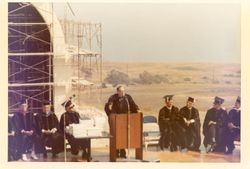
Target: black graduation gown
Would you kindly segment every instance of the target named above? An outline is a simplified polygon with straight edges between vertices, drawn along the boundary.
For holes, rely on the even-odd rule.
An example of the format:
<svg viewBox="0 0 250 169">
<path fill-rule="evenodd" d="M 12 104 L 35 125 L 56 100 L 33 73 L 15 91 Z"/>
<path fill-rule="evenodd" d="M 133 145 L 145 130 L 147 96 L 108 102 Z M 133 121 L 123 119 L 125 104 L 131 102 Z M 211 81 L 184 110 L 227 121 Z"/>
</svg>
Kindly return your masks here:
<svg viewBox="0 0 250 169">
<path fill-rule="evenodd" d="M 181 119 L 179 113 L 179 109 L 173 105 L 171 109 L 169 109 L 165 106 L 159 111 L 158 120 L 159 126 L 161 133 L 160 144 L 161 148 L 166 147 L 173 145 L 173 149 L 176 150 L 176 146 L 179 145 L 184 148 L 186 146 L 185 143 L 186 145 L 183 135 L 184 135 L 182 126 L 181 128 L 180 121 Z"/>
<path fill-rule="evenodd" d="M 186 130 L 186 136 L 188 145 L 189 145 L 193 143 L 193 149 L 195 150 L 199 150 L 199 149 L 201 142 L 200 128 L 201 126 L 199 114 L 199 111 L 195 108 L 193 107 L 190 109 L 186 106 L 180 109 L 180 116 L 183 118 L 181 119 L 186 118 L 188 120 L 194 119 L 196 121 L 193 123 L 191 123 L 188 127 L 185 123 L 183 119 L 182 124 L 182 125 Z"/>
<path fill-rule="evenodd" d="M 45 113 L 40 113 L 37 117 L 38 130 L 37 132 L 41 135 L 42 139 L 42 143 L 45 153 L 45 146 L 51 147 L 52 149 L 52 153 L 55 154 L 56 154 L 63 151 L 64 145 L 63 136 L 60 132 L 59 123 L 57 116 L 53 113 L 51 112 L 47 114 Z M 55 133 L 51 134 L 45 134 L 41 132 L 43 128 L 45 130 L 50 130 L 54 128 L 58 129 L 57 130 Z"/>
<path fill-rule="evenodd" d="M 241 116 L 240 118 L 241 110 L 239 109 L 233 108 L 233 109 L 229 111 L 228 119 L 228 123 L 233 123 L 237 128 L 228 129 L 228 139 L 227 139 L 228 141 L 227 146 L 229 151 L 231 151 L 235 148 L 234 141 L 236 138 L 239 139 L 240 139 L 240 127 L 241 123 L 240 120 Z"/>
<path fill-rule="evenodd" d="M 229 113 L 228 118 L 229 122 L 228 120 L 229 124 L 230 122 L 234 124 L 235 126 L 240 127 L 241 123 L 240 119 L 241 117 L 240 113 L 241 115 L 241 110 L 238 110 L 234 108 L 235 109 L 230 110 Z"/>
<path fill-rule="evenodd" d="M 179 111 L 177 107 L 173 106 L 171 107 L 173 108 L 169 109 L 165 106 L 161 109 L 160 109 L 158 117 L 158 121 L 160 129 L 161 133 L 162 132 L 167 129 L 169 130 L 173 130 L 174 127 L 179 120 Z"/>
<path fill-rule="evenodd" d="M 108 102 L 105 106 L 105 110 L 108 116 L 111 113 L 119 114 L 128 113 L 128 108 L 129 106 L 130 113 L 138 113 L 136 112 L 140 109 L 139 108 L 135 103 L 131 96 L 127 94 L 126 93 L 124 97 L 119 97 L 118 94 L 114 94 L 109 98 Z M 107 109 L 107 105 L 108 106 L 111 105 L 112 105 L 112 109 L 110 110 Z"/>
<path fill-rule="evenodd" d="M 26 153 L 31 149 L 34 144 L 35 148 L 35 152 L 37 153 L 41 153 L 42 151 L 41 145 L 40 142 L 41 139 L 40 138 L 36 131 L 37 131 L 37 125 L 33 113 L 29 112 L 25 115 L 19 112 L 18 112 L 16 113 L 15 113 L 12 119 L 13 128 L 15 132 L 16 145 L 17 153 L 18 158 L 20 158 L 22 153 L 23 154 Z M 25 135 L 20 132 L 23 130 L 24 130 L 28 131 L 33 130 L 33 135 L 29 136 Z"/>
<path fill-rule="evenodd" d="M 71 147 L 71 153 L 76 155 L 77 154 L 78 154 L 80 148 L 89 148 L 89 139 L 78 139 L 74 138 L 74 136 L 67 133 L 65 133 L 67 139 Z M 74 112 L 68 113 L 70 112 L 66 112 L 62 114 L 60 120 L 60 128 L 63 134 L 64 134 L 64 128 L 70 124 L 79 124 L 80 120 L 80 116 L 78 112 Z"/>
<path fill-rule="evenodd" d="M 16 158 L 16 146 L 15 135 L 12 135 L 13 130 L 14 131 L 13 125 L 12 122 L 12 117 L 9 116 L 8 119 L 8 134 L 11 134 L 11 135 L 8 136 L 8 161 L 18 160 Z"/>
<path fill-rule="evenodd" d="M 137 113 L 139 109 L 138 105 L 136 105 L 133 99 L 129 94 L 125 94 L 125 96 L 123 97 L 119 97 L 118 94 L 114 94 L 109 98 L 107 103 L 105 105 L 104 109 L 108 117 L 111 113 L 118 114 L 127 114 L 129 109 L 130 114 L 131 113 Z M 118 157 L 125 157 L 126 155 L 125 149 L 118 149 L 117 152 L 116 151 Z M 109 109 L 109 105 L 113 105 L 112 106 L 111 110 Z"/>
<path fill-rule="evenodd" d="M 60 129 L 63 133 L 64 132 L 64 128 L 70 124 L 79 124 L 80 120 L 80 116 L 78 112 L 74 112 L 68 113 L 70 112 L 66 112 L 62 114 L 60 120 Z"/>
<path fill-rule="evenodd" d="M 224 109 L 220 108 L 219 110 L 214 109 L 216 108 L 212 108 L 208 110 L 205 117 L 203 125 L 204 143 L 205 147 L 207 147 L 207 144 L 210 144 L 212 139 L 210 134 L 209 132 L 209 128 L 210 126 L 208 125 L 209 121 L 215 121 L 216 123 L 216 134 L 215 138 L 216 142 L 216 147 L 214 148 L 220 151 L 225 151 L 226 141 L 227 130 L 228 122 L 228 117 L 227 113 Z"/>
</svg>

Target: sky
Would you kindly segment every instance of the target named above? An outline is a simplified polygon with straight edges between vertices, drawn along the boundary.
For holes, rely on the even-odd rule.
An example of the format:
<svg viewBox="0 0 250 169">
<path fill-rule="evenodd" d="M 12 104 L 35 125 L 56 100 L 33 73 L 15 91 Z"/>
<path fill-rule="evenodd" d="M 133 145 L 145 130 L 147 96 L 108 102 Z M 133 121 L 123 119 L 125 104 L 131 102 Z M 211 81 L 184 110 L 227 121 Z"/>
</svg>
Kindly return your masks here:
<svg viewBox="0 0 250 169">
<path fill-rule="evenodd" d="M 241 24 L 240 19 L 241 13 L 240 4 L 234 3 L 227 4 L 209 3 L 211 4 L 197 3 L 180 3 L 176 4 L 172 3 L 69 3 L 74 12 L 75 16 L 69 13 L 66 16 L 77 21 L 88 22 L 98 22 L 102 23 L 103 33 L 102 31 L 103 41 L 103 56 L 104 60 L 117 60 L 170 61 L 212 62 L 240 63 L 240 58 Z M 59 18 L 63 18 L 65 3 L 54 3 L 54 10 Z"/>
</svg>

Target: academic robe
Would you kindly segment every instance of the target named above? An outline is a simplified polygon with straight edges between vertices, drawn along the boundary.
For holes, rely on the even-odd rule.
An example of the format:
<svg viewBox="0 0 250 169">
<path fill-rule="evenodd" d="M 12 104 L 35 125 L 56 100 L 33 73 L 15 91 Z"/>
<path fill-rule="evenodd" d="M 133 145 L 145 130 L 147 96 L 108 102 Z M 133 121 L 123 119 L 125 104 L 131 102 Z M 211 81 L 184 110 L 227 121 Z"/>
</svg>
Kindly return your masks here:
<svg viewBox="0 0 250 169">
<path fill-rule="evenodd" d="M 233 108 L 233 109 L 229 111 L 228 120 L 229 124 L 231 122 L 232 123 L 236 126 L 240 128 L 241 124 L 240 117 L 241 119 L 241 110 L 239 109 Z"/>
<path fill-rule="evenodd" d="M 241 110 L 239 109 L 233 108 L 233 109 L 229 111 L 228 119 L 228 123 L 231 123 L 236 126 L 236 128 L 232 128 L 230 129 L 229 127 L 228 132 L 228 139 L 227 139 L 228 141 L 227 146 L 229 151 L 231 151 L 235 148 L 234 141 L 236 139 L 240 139 L 240 128 L 241 124 L 240 120 L 241 116 Z"/>
<path fill-rule="evenodd" d="M 121 97 L 120 98 L 118 94 L 115 94 L 109 97 L 107 104 L 106 102 L 104 110 L 109 118 L 109 115 L 113 113 L 114 114 L 127 114 L 128 112 L 133 113 L 137 113 L 139 109 L 138 104 L 137 106 L 133 99 L 129 94 L 125 94 L 125 96 Z M 125 149 L 119 149 L 115 152 L 117 153 L 117 157 L 126 157 L 126 153 Z M 111 106 L 111 111 L 109 108 L 110 104 Z"/>
<path fill-rule="evenodd" d="M 12 117 L 9 116 L 8 119 L 8 135 L 9 133 L 8 138 L 8 161 L 12 161 L 17 160 L 16 157 L 16 146 L 15 135 L 13 135 L 14 128 L 13 127 L 12 121 Z"/>
<path fill-rule="evenodd" d="M 35 153 L 40 153 L 42 152 L 41 141 L 40 142 L 41 139 L 37 133 L 37 125 L 33 113 L 29 112 L 24 115 L 22 114 L 24 113 L 16 112 L 12 118 L 12 120 L 13 128 L 15 132 L 16 147 L 17 153 L 17 157 L 20 158 L 22 154 L 24 154 L 30 151 L 33 145 L 34 145 L 35 151 Z M 25 135 L 21 132 L 22 130 L 29 131 L 33 130 L 33 134 L 30 136 Z"/>
<path fill-rule="evenodd" d="M 212 143 L 211 133 L 209 132 L 210 130 L 208 129 L 214 125 L 208 125 L 210 120 L 216 122 L 215 129 L 216 132 L 215 137 L 216 145 L 215 150 L 222 152 L 226 151 L 225 150 L 226 142 L 227 134 L 228 118 L 227 112 L 223 109 L 221 108 L 218 110 L 214 108 L 212 108 L 208 110 L 205 117 L 203 125 L 204 142 L 205 147 L 207 147 L 207 145 Z"/>
<path fill-rule="evenodd" d="M 128 113 L 128 110 L 130 110 L 130 113 L 137 113 L 137 112 L 139 109 L 138 105 L 136 105 L 133 99 L 130 95 L 126 94 L 125 95 L 124 97 L 119 97 L 118 94 L 114 94 L 108 99 L 108 103 L 105 106 L 105 110 L 108 116 L 109 116 L 110 112 L 111 113 L 119 114 Z M 112 109 L 110 111 L 108 108 L 109 105 L 112 105 Z"/>
<path fill-rule="evenodd" d="M 161 134 L 160 142 L 160 146 L 162 150 L 165 146 L 167 149 L 170 145 L 171 152 L 173 149 L 173 151 L 177 150 L 176 146 L 178 145 L 182 148 L 185 148 L 186 144 L 186 141 L 184 137 L 182 136 L 186 133 L 183 132 L 185 132 L 180 124 L 180 120 L 181 120 L 179 113 L 179 109 L 173 105 L 171 109 L 169 109 L 165 106 L 159 111 L 158 120 L 159 126 Z"/>
<path fill-rule="evenodd" d="M 186 120 L 190 120 L 193 119 L 194 121 L 194 123 L 191 123 L 188 127 L 187 125 L 184 121 L 183 119 L 182 121 L 182 125 L 186 130 L 186 135 L 187 145 L 190 146 L 191 149 L 195 150 L 199 150 L 199 149 L 201 142 L 200 128 L 201 126 L 199 114 L 199 111 L 195 108 L 193 107 L 190 109 L 186 106 L 180 109 L 180 115 L 182 119 L 186 118 Z"/>
<path fill-rule="evenodd" d="M 79 124 L 80 120 L 80 116 L 78 112 L 66 112 L 62 114 L 60 120 L 60 128 L 62 132 L 62 133 L 66 135 L 66 139 L 67 139 L 71 147 L 71 153 L 75 155 L 77 155 L 79 151 L 80 148 L 83 148 L 85 152 L 87 147 L 88 149 L 90 148 L 89 145 L 90 140 L 88 139 L 77 139 L 72 135 L 64 132 L 65 127 L 69 125 L 70 124 Z"/>
<path fill-rule="evenodd" d="M 46 153 L 45 145 L 52 148 L 52 153 L 55 154 L 56 154 L 63 151 L 64 147 L 63 135 L 60 133 L 59 122 L 57 117 L 53 112 L 49 112 L 48 114 L 42 112 L 37 115 L 37 119 L 38 129 L 37 133 L 40 134 L 41 138 L 42 138 L 42 142 L 44 153 Z M 57 130 L 56 132 L 52 134 L 48 134 L 42 133 L 42 130 L 50 130 L 54 128 L 58 129 Z"/>
</svg>

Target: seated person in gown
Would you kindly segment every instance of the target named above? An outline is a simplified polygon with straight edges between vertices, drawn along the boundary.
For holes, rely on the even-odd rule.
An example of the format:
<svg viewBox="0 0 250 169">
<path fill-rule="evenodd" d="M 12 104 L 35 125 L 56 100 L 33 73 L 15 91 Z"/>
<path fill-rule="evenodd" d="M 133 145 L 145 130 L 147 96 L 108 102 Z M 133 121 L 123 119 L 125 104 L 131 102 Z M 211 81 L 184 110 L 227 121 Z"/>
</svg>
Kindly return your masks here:
<svg viewBox="0 0 250 169">
<path fill-rule="evenodd" d="M 163 148 L 170 149 L 170 151 L 177 151 L 178 147 L 179 147 L 181 151 L 185 152 L 187 151 L 186 147 L 185 132 L 184 128 L 180 125 L 182 120 L 179 113 L 179 109 L 175 106 L 174 107 L 173 96 L 175 95 L 167 95 L 163 97 L 165 100 L 165 106 L 160 109 L 158 117 L 158 121 L 161 134 L 160 140 L 159 142 L 161 150 L 165 150 Z"/>
<path fill-rule="evenodd" d="M 36 155 L 36 153 L 41 153 L 41 147 L 40 140 L 41 140 L 39 136 L 36 132 L 37 126 L 33 113 L 28 111 L 28 104 L 27 100 L 22 100 L 19 104 L 19 111 L 15 113 L 12 119 L 13 128 L 15 133 L 16 147 L 16 151 L 17 159 L 21 159 L 20 158 L 24 161 L 28 161 L 29 160 L 27 154 L 31 153 L 30 157 L 36 160 L 39 158 Z"/>
<path fill-rule="evenodd" d="M 184 129 L 185 127 L 186 133 L 185 131 L 186 135 L 185 135 L 187 143 L 187 147 L 189 150 L 198 151 L 201 143 L 200 129 L 201 125 L 200 122 L 199 111 L 193 106 L 195 101 L 194 98 L 190 97 L 188 97 L 187 101 L 186 106 L 180 109 L 180 116 L 181 116 L 183 120 L 182 125 Z"/>
<path fill-rule="evenodd" d="M 38 133 L 40 134 L 43 148 L 43 157 L 46 158 L 47 158 L 47 152 L 45 146 L 53 148 L 52 149 L 52 156 L 54 159 L 57 155 L 59 153 L 63 151 L 64 145 L 63 135 L 59 132 L 59 122 L 57 116 L 51 111 L 51 107 L 50 102 L 44 102 L 43 105 L 43 111 L 37 115 L 37 119 L 36 119 L 38 126 Z"/>
<path fill-rule="evenodd" d="M 241 110 L 241 100 L 239 96 L 236 100 L 235 104 L 233 109 L 229 111 L 228 124 L 229 131 L 228 132 L 228 141 L 227 146 L 228 150 L 227 150 L 226 154 L 232 154 L 234 149 L 235 149 L 234 141 L 240 139 L 240 128 Z"/>
<path fill-rule="evenodd" d="M 79 150 L 83 150 L 82 154 L 82 158 L 87 158 L 88 161 L 91 157 L 88 156 L 87 150 L 89 151 L 90 140 L 88 139 L 77 139 L 72 135 L 66 132 L 65 133 L 65 128 L 66 128 L 71 124 L 79 124 L 80 122 L 80 117 L 79 113 L 74 110 L 74 105 L 70 99 L 63 104 L 65 108 L 66 112 L 61 115 L 60 122 L 60 129 L 65 136 L 69 143 L 71 148 L 71 154 L 73 155 L 72 158 L 77 159 L 77 156 L 79 152 Z"/>
<path fill-rule="evenodd" d="M 226 142 L 228 127 L 228 116 L 226 110 L 223 109 L 222 106 L 224 99 L 221 98 L 216 96 L 214 99 L 213 107 L 207 111 L 204 121 L 203 126 L 204 141 L 203 142 L 207 152 L 213 151 L 218 152 L 225 152 L 226 148 Z"/>
</svg>

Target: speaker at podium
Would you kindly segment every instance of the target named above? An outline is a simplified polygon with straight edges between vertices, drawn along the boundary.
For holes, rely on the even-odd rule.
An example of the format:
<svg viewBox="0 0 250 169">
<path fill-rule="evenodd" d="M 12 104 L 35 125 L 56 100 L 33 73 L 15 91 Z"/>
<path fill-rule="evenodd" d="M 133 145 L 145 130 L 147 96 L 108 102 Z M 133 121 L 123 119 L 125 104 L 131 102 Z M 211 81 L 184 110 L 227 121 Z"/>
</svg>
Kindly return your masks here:
<svg viewBox="0 0 250 169">
<path fill-rule="evenodd" d="M 139 160 L 143 160 L 143 155 L 142 128 L 142 113 L 131 113 L 126 114 L 110 114 L 109 118 L 110 128 L 110 133 L 112 136 L 110 139 L 110 161 L 112 162 L 116 162 L 116 150 L 119 149 L 128 149 L 128 159 L 130 159 L 130 149 L 134 148 L 135 150 L 135 158 Z"/>
</svg>

